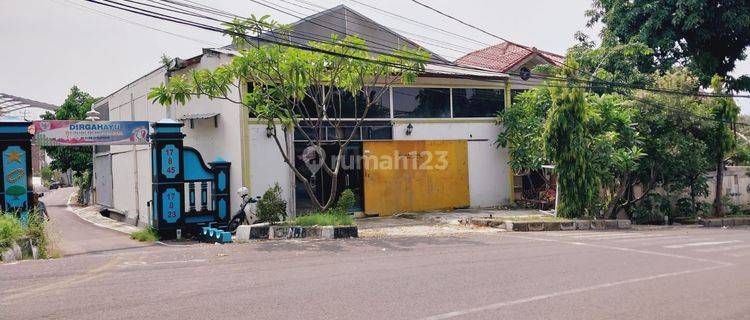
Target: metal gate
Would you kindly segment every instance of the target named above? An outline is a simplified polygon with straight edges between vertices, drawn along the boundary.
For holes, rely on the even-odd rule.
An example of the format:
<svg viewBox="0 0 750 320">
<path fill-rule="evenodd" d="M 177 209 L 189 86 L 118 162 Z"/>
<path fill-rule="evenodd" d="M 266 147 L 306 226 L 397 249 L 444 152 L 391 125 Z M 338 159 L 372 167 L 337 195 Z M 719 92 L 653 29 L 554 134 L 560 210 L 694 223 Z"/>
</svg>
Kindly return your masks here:
<svg viewBox="0 0 750 320">
<path fill-rule="evenodd" d="M 231 163 L 219 158 L 206 165 L 198 151 L 183 145 L 184 134 L 180 132 L 183 123 L 167 120 L 151 124 L 154 130 L 151 135 L 152 145 L 152 188 L 153 200 L 151 225 L 157 229 L 161 238 L 173 238 L 182 232 L 197 232 L 201 226 L 213 225 L 215 227 L 225 227 L 230 218 L 229 208 L 231 208 L 229 193 L 230 169 Z M 209 203 L 209 183 L 210 185 L 210 206 Z"/>
<path fill-rule="evenodd" d="M 95 162 L 95 176 L 96 204 L 107 207 L 114 207 L 113 196 L 112 160 L 110 153 L 100 155 L 96 155 Z"/>
</svg>

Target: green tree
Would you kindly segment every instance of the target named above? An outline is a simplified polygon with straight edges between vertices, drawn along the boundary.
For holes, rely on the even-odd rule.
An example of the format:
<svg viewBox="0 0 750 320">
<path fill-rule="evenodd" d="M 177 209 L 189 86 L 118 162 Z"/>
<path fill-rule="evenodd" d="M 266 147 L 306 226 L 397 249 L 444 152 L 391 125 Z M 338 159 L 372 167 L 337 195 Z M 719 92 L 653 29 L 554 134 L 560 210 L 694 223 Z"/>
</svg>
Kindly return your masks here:
<svg viewBox="0 0 750 320">
<path fill-rule="evenodd" d="M 692 96 L 674 95 L 632 90 L 617 90 L 623 93 L 601 92 L 590 86 L 584 95 L 585 115 L 583 122 L 586 133 L 582 143 L 588 151 L 588 170 L 595 182 L 591 187 L 606 215 L 613 216 L 622 211 L 629 212 L 658 186 L 678 192 L 687 191 L 690 195 L 695 209 L 695 198 L 705 194 L 706 187 L 704 175 L 708 169 L 708 155 L 705 140 L 707 136 L 705 118 L 710 115 L 704 105 L 705 100 Z M 553 104 L 552 90 L 563 90 L 550 87 L 561 86 L 561 83 L 549 83 L 549 87 L 540 87 L 526 92 L 516 97 L 513 107 L 498 114 L 498 123 L 502 126 L 497 141 L 500 146 L 507 147 L 511 156 L 510 166 L 517 172 L 538 169 L 542 164 L 551 163 L 551 153 L 544 154 L 545 138 L 540 136 Z M 684 68 L 676 68 L 663 75 L 638 75 L 637 69 L 626 68 L 635 77 L 646 79 L 658 88 L 676 88 L 682 90 L 698 90 L 698 79 Z M 580 68 L 592 70 L 598 65 L 606 72 L 600 76 L 610 76 L 608 63 L 599 63 L 600 58 L 617 54 L 607 54 L 605 49 L 587 50 L 578 47 L 576 56 L 582 57 L 585 64 L 579 64 Z M 626 59 L 623 63 L 634 65 L 637 59 Z M 640 193 L 634 194 L 635 186 L 640 186 Z M 550 68 L 554 73 L 564 71 L 556 68 Z M 616 78 L 617 71 L 610 74 Z"/>
<path fill-rule="evenodd" d="M 712 98 L 708 99 L 708 103 L 713 121 L 708 130 L 709 131 L 708 138 L 709 153 L 716 171 L 716 179 L 714 205 L 714 214 L 717 216 L 724 216 L 724 210 L 722 201 L 724 168 L 727 162 L 731 157 L 736 147 L 736 139 L 734 134 L 739 113 L 739 108 L 733 99 L 728 97 Z M 720 76 L 715 76 L 712 80 L 711 86 L 713 91 L 717 93 L 724 92 L 723 84 Z"/>
<path fill-rule="evenodd" d="M 588 150 L 592 153 L 591 162 L 592 171 L 595 175 L 598 183 L 602 188 L 604 199 L 600 200 L 606 209 L 605 215 L 615 216 L 620 209 L 640 200 L 640 198 L 626 199 L 626 195 L 633 186 L 641 184 L 649 191 L 651 187 L 647 185 L 648 180 L 644 181 L 638 173 L 642 165 L 642 160 L 646 155 L 642 148 L 642 140 L 634 125 L 634 118 L 637 112 L 624 97 L 618 94 L 588 94 L 587 101 L 590 116 L 587 125 L 589 131 L 590 139 Z"/>
<path fill-rule="evenodd" d="M 598 93 L 625 92 L 630 92 L 631 88 L 604 85 L 603 82 L 612 82 L 627 83 L 639 85 L 649 85 L 653 83 L 653 68 L 647 62 L 653 61 L 653 50 L 643 43 L 633 42 L 624 44 L 614 41 L 602 46 L 596 47 L 594 42 L 589 40 L 587 36 L 579 32 L 575 37 L 579 42 L 567 50 L 567 56 L 579 62 L 579 78 L 590 81 L 590 91 Z"/>
<path fill-rule="evenodd" d="M 253 16 L 244 20 L 236 20 L 227 25 L 235 45 L 241 50 L 231 63 L 220 66 L 213 70 L 193 70 L 187 74 L 173 75 L 167 83 L 152 89 L 149 98 L 163 105 L 184 104 L 193 96 L 226 99 L 244 106 L 268 126 L 268 130 L 285 162 L 305 188 L 315 207 L 320 210 L 327 210 L 333 206 L 338 195 L 338 179 L 344 150 L 354 137 L 371 107 L 379 103 L 382 96 L 393 83 L 412 83 L 430 57 L 424 51 L 396 50 L 393 55 L 371 55 L 364 40 L 356 36 L 332 37 L 329 42 L 309 42 L 315 50 L 306 50 L 273 44 L 259 46 L 247 39 L 270 29 L 278 35 L 287 33 L 290 28 L 268 20 L 267 16 L 259 18 Z M 303 158 L 320 167 L 320 173 L 303 171 L 297 167 L 294 151 L 285 147 L 293 130 L 308 142 L 310 153 L 303 153 Z M 331 180 L 330 193 L 321 196 L 314 191 L 310 175 L 327 175 Z M 353 125 L 342 121 L 344 108 L 354 108 L 358 117 Z M 251 84 L 248 90 L 239 101 L 234 97 L 240 95 L 242 84 Z M 336 153 L 330 159 L 322 159 L 324 147 Z M 345 99 L 349 93 L 353 99 Z"/>
<path fill-rule="evenodd" d="M 713 76 L 717 74 L 726 81 L 730 90 L 750 90 L 750 77 L 744 76 L 735 79 L 727 74 L 735 69 L 736 62 L 746 59 L 745 48 L 750 46 L 750 3 L 746 0 L 671 0 L 649 1 L 615 0 L 595 0 L 592 9 L 587 12 L 590 26 L 598 22 L 604 23 L 603 34 L 604 43 L 629 43 L 635 41 L 644 43 L 654 50 L 654 61 L 643 61 L 643 66 L 647 68 L 652 65 L 665 72 L 677 64 L 687 66 L 698 76 L 701 84 L 705 86 L 709 85 Z"/>
<path fill-rule="evenodd" d="M 542 86 L 524 92 L 516 96 L 512 107 L 501 110 L 497 117 L 497 123 L 501 126 L 501 130 L 497 138 L 496 142 L 499 147 L 508 148 L 511 168 L 518 174 L 532 170 L 541 169 L 542 165 L 549 164 L 549 160 L 544 153 L 544 139 L 541 134 L 544 130 L 544 125 L 549 111 L 552 107 L 552 99 L 548 87 Z"/>
<path fill-rule="evenodd" d="M 695 198 L 704 195 L 707 187 L 704 175 L 710 168 L 705 138 L 709 134 L 705 131 L 706 125 L 712 123 L 705 120 L 709 114 L 701 99 L 694 96 L 665 94 L 649 92 L 638 92 L 633 94 L 633 103 L 639 111 L 634 120 L 643 141 L 643 146 L 647 156 L 642 159 L 642 170 L 638 173 L 644 181 L 650 181 L 647 186 L 661 185 L 669 191 L 681 193 L 686 189 L 691 198 L 691 208 L 695 213 Z M 684 68 L 673 68 L 663 75 L 655 76 L 655 87 L 660 88 L 670 88 L 686 91 L 696 91 L 699 85 L 698 80 L 690 71 Z"/>
<path fill-rule="evenodd" d="M 588 121 L 587 107 L 584 90 L 575 84 L 574 79 L 577 72 L 577 63 L 573 60 L 569 59 L 559 75 L 568 79 L 567 86 L 561 83 L 551 88 L 552 106 L 546 121 L 544 133 L 545 147 L 545 154 L 554 163 L 560 189 L 557 211 L 559 216 L 568 217 L 576 217 L 595 214 L 591 211 L 594 204 L 599 186 L 591 163 L 593 155 L 589 148 L 589 131 L 586 125 Z"/>
<path fill-rule="evenodd" d="M 42 148 L 52 159 L 50 165 L 53 170 L 65 171 L 70 168 L 79 175 L 91 167 L 92 160 L 91 147 L 70 147 L 46 146 Z M 77 86 L 73 86 L 63 104 L 54 113 L 48 112 L 42 116 L 42 119 L 49 120 L 85 120 L 86 114 L 91 108 L 96 99 L 89 94 L 79 89 Z"/>
</svg>

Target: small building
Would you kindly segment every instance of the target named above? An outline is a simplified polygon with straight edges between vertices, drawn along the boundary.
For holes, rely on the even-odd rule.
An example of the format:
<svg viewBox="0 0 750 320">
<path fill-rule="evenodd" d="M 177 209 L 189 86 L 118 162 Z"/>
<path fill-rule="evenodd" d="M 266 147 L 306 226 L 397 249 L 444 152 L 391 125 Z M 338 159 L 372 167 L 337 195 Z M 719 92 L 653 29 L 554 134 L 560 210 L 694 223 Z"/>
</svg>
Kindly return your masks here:
<svg viewBox="0 0 750 320">
<path fill-rule="evenodd" d="M 400 174 L 367 167 L 346 169 L 342 176 L 342 187 L 354 190 L 361 210 L 368 214 L 386 215 L 407 211 L 422 211 L 463 207 L 491 207 L 507 204 L 512 200 L 512 179 L 507 150 L 496 147 L 495 140 L 499 132 L 495 117 L 499 110 L 510 106 L 511 92 L 515 90 L 514 77 L 486 66 L 464 68 L 431 52 L 431 62 L 413 85 L 395 85 L 384 95 L 378 112 L 369 114 L 346 154 L 378 156 L 398 152 L 403 155 L 416 154 L 426 150 L 452 150 L 450 161 L 457 165 L 449 170 Z M 246 185 L 252 195 L 260 195 L 275 184 L 279 184 L 288 203 L 289 213 L 304 212 L 308 207 L 309 199 L 282 158 L 273 139 L 267 135 L 265 124 L 254 118 L 240 105 L 219 99 L 195 98 L 183 106 L 160 106 L 147 99 L 148 91 L 166 81 L 167 70 L 161 66 L 97 102 L 96 108 L 106 120 L 144 120 L 155 122 L 166 117 L 184 122 L 185 145 L 196 148 L 207 161 L 219 157 L 231 162 L 230 186 L 234 189 Z M 95 161 L 96 203 L 122 212 L 131 223 L 145 224 L 149 221 L 151 177 L 150 145 L 138 146 L 111 146 L 97 147 Z M 321 12 L 292 24 L 292 29 L 327 39 L 334 33 L 340 35 L 358 35 L 370 43 L 387 44 L 392 48 L 420 48 L 416 43 L 345 6 L 341 5 Z M 237 52 L 231 45 L 220 48 L 205 48 L 199 56 L 180 61 L 176 75 L 192 69 L 210 69 L 229 62 Z M 305 141 L 292 136 L 285 147 L 299 155 L 306 146 Z M 522 58 L 510 68 L 544 60 L 536 56 Z M 316 185 L 316 192 L 325 192 L 325 180 Z M 288 41 L 306 43 L 306 39 L 297 39 L 292 36 Z M 238 201 L 232 201 L 232 212 L 238 209 Z M 239 97 L 242 92 L 231 92 Z"/>
</svg>

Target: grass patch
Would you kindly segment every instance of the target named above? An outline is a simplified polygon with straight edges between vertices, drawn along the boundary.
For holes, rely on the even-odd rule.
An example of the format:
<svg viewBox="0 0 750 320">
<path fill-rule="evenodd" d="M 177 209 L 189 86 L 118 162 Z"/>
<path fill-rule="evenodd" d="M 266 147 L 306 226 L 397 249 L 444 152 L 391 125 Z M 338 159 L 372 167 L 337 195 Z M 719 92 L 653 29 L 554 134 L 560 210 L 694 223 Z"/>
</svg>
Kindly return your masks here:
<svg viewBox="0 0 750 320">
<path fill-rule="evenodd" d="M 154 228 L 148 227 L 149 228 L 132 233 L 131 236 L 132 239 L 137 240 L 141 242 L 155 242 L 159 240 L 159 237 L 156 230 Z"/>
<path fill-rule="evenodd" d="M 0 251 L 4 251 L 5 249 L 10 248 L 15 241 L 23 237 L 26 233 L 19 220 L 15 217 L 9 214 L 0 214 Z"/>
<path fill-rule="evenodd" d="M 569 219 L 546 215 L 528 215 L 524 216 L 507 216 L 499 217 L 497 218 L 504 221 L 519 222 L 553 222 L 568 221 L 572 219 Z"/>
<path fill-rule="evenodd" d="M 48 236 L 46 227 L 47 225 L 42 212 L 37 207 L 29 212 L 26 227 L 26 234 L 31 239 L 33 244 L 39 249 L 39 258 L 45 259 L 49 257 L 48 252 L 48 248 L 50 245 L 50 241 Z"/>
<path fill-rule="evenodd" d="M 39 257 L 44 259 L 48 258 L 48 246 L 51 244 L 47 235 L 46 224 L 42 214 L 38 209 L 34 208 L 26 214 L 24 220 L 19 218 L 13 214 L 0 214 L 0 251 L 3 251 L 11 247 L 13 243 L 22 238 L 27 238 L 31 240 L 33 245 L 37 247 L 39 251 Z"/>
<path fill-rule="evenodd" d="M 341 212 L 318 212 L 296 217 L 292 220 L 286 222 L 287 225 L 302 226 L 347 226 L 354 225 L 353 217 L 347 213 Z"/>
</svg>

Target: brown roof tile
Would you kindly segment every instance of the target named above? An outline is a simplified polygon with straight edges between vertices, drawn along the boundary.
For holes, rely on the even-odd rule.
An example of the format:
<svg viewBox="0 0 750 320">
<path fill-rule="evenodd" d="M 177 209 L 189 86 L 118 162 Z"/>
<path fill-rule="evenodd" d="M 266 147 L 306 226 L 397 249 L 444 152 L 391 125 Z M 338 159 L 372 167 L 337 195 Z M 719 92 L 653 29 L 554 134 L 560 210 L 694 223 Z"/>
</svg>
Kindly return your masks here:
<svg viewBox="0 0 750 320">
<path fill-rule="evenodd" d="M 456 60 L 455 63 L 462 66 L 468 66 L 484 68 L 501 72 L 506 72 L 531 55 L 535 53 L 552 64 L 557 65 L 562 65 L 564 61 L 564 56 L 541 50 L 509 42 L 505 42 L 472 52 Z"/>
</svg>

